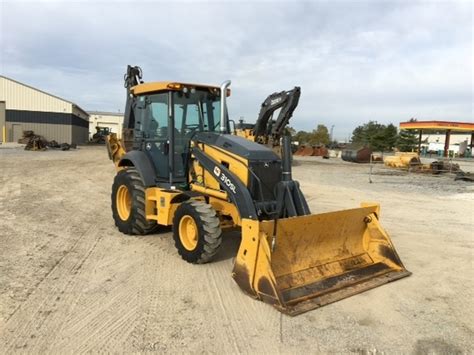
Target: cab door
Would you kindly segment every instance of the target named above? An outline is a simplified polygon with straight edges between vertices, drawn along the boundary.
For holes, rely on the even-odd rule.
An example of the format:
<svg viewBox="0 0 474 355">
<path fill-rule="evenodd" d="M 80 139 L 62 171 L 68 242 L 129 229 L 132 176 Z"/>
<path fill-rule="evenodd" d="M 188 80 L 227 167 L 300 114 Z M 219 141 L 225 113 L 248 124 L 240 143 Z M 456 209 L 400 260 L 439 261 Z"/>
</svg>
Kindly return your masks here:
<svg viewBox="0 0 474 355">
<path fill-rule="evenodd" d="M 137 117 L 135 130 L 141 133 L 142 149 L 149 157 L 155 167 L 157 181 L 168 181 L 170 177 L 169 174 L 170 171 L 168 157 L 170 144 L 168 134 L 169 121 L 168 108 L 168 93 L 157 94 L 137 97 L 136 116 Z"/>
</svg>

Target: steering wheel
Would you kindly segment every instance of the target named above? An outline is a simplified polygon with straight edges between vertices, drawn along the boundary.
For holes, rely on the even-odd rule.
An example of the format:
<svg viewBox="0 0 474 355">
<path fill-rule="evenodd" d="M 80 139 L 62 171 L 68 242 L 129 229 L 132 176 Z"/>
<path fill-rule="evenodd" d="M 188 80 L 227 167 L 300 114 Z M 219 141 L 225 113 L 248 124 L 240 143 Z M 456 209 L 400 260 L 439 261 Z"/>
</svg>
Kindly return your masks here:
<svg viewBox="0 0 474 355">
<path fill-rule="evenodd" d="M 186 125 L 184 129 L 185 133 L 186 136 L 190 136 L 192 135 L 199 129 L 200 125 L 198 124 L 188 124 L 190 125 Z"/>
</svg>

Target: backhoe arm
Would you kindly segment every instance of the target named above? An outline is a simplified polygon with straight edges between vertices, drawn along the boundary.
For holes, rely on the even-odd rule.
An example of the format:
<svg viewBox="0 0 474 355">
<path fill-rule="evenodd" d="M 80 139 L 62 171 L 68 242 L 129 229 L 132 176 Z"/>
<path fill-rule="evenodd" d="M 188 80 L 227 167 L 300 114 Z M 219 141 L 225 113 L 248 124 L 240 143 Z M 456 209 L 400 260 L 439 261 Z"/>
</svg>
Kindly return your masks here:
<svg viewBox="0 0 474 355">
<path fill-rule="evenodd" d="M 274 93 L 268 96 L 262 104 L 260 112 L 253 131 L 255 141 L 263 144 L 267 144 L 271 143 L 272 146 L 279 145 L 279 141 L 284 133 L 284 131 L 298 104 L 301 91 L 299 86 L 289 91 L 283 91 L 278 93 Z M 281 109 L 277 119 L 273 121 L 273 114 L 277 109 Z"/>
</svg>

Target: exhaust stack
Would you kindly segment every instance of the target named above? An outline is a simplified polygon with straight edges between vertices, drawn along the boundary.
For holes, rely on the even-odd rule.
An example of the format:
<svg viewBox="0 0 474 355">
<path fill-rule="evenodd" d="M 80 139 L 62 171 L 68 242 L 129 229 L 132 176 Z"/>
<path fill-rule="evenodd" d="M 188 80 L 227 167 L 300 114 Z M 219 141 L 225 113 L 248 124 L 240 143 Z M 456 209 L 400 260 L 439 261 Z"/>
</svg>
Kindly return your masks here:
<svg viewBox="0 0 474 355">
<path fill-rule="evenodd" d="M 228 125 L 227 120 L 227 114 L 226 116 L 227 110 L 226 100 L 227 96 L 227 88 L 231 85 L 231 81 L 230 80 L 226 80 L 221 84 L 220 89 L 221 100 L 220 113 L 221 118 L 220 125 L 220 132 L 223 133 L 227 133 L 227 129 Z"/>
</svg>

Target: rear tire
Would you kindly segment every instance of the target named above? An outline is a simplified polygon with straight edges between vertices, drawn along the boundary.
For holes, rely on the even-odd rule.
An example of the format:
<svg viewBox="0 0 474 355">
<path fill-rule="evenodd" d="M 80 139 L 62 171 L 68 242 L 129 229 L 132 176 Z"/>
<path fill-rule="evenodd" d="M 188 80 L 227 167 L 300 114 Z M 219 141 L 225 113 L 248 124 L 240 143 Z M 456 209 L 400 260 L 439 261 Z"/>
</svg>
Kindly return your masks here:
<svg viewBox="0 0 474 355">
<path fill-rule="evenodd" d="M 119 171 L 115 177 L 112 189 L 112 209 L 114 221 L 120 232 L 131 235 L 144 235 L 152 232 L 156 230 L 158 226 L 155 220 L 146 220 L 146 201 L 145 188 L 142 180 L 136 169 L 130 168 Z"/>
<path fill-rule="evenodd" d="M 221 237 L 222 233 L 219 220 L 214 209 L 210 205 L 200 201 L 186 201 L 181 204 L 176 211 L 173 220 L 173 236 L 179 255 L 187 262 L 200 264 L 209 262 L 216 255 L 221 244 Z"/>
</svg>

